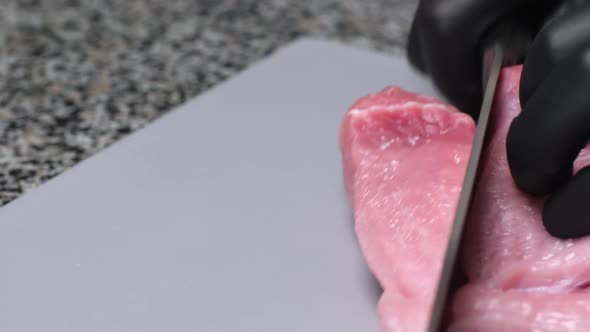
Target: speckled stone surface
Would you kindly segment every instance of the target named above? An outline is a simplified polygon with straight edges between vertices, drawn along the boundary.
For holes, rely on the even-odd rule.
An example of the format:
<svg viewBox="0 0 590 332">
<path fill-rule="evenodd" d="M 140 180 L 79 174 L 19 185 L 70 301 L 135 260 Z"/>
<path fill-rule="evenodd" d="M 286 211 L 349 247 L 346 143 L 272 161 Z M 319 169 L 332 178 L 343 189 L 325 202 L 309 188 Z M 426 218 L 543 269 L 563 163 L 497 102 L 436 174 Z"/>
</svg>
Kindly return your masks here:
<svg viewBox="0 0 590 332">
<path fill-rule="evenodd" d="M 340 40 L 360 46 L 390 52 L 402 52 L 416 0 L 21 0 L 2 0 L 0 4 L 0 204 L 6 203 L 141 127 L 181 103 L 229 77 L 297 37 L 308 35 Z"/>
</svg>

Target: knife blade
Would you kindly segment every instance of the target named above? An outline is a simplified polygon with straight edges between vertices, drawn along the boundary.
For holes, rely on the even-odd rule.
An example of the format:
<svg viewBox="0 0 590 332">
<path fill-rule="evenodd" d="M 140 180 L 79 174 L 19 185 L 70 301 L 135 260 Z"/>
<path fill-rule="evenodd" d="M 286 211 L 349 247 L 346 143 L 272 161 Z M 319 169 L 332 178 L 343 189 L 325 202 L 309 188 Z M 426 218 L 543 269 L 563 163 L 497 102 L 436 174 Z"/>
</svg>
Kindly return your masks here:
<svg viewBox="0 0 590 332">
<path fill-rule="evenodd" d="M 503 66 L 516 64 L 523 58 L 530 43 L 530 37 L 520 31 L 515 31 L 515 24 L 507 23 L 497 27 L 493 32 L 494 39 L 490 47 L 484 49 L 483 60 L 483 75 L 484 95 L 480 111 L 473 143 L 455 216 L 452 226 L 443 262 L 443 266 L 433 304 L 427 332 L 441 332 L 445 326 L 444 315 L 449 306 L 450 295 L 455 289 L 454 284 L 461 279 L 461 272 L 457 265 L 457 259 L 466 219 L 468 218 L 475 186 L 481 170 L 481 159 L 488 141 L 487 137 L 492 107 L 501 70 Z"/>
</svg>

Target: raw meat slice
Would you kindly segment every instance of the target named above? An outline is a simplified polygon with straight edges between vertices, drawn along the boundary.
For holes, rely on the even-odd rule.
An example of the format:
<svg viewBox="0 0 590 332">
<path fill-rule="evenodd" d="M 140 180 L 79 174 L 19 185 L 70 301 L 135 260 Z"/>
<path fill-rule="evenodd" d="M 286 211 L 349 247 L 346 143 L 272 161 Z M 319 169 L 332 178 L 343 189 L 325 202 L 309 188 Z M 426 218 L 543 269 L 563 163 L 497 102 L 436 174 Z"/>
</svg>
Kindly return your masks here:
<svg viewBox="0 0 590 332">
<path fill-rule="evenodd" d="M 558 289 L 574 288 L 590 281 L 590 237 L 576 240 L 562 240 L 552 237 L 545 231 L 541 222 L 542 201 L 523 194 L 516 189 L 509 172 L 506 159 L 506 138 L 510 122 L 520 111 L 518 84 L 521 70 L 517 67 L 502 73 L 498 97 L 495 101 L 494 111 L 496 126 L 493 137 L 486 153 L 482 179 L 474 199 L 474 209 L 478 213 L 469 220 L 465 238 L 467 250 L 463 253 L 463 264 L 470 280 L 484 282 L 489 286 L 503 289 L 516 288 L 535 288 L 542 287 Z M 585 148 L 576 161 L 576 170 L 590 161 L 590 155 Z"/>
<path fill-rule="evenodd" d="M 341 143 L 346 187 L 354 210 L 355 228 L 363 253 L 372 271 L 384 289 L 379 305 L 379 315 L 383 331 L 424 331 L 441 267 L 443 255 L 450 229 L 450 225 L 456 206 L 475 130 L 474 122 L 466 115 L 432 98 L 406 92 L 393 86 L 378 94 L 366 97 L 357 102 L 346 115 L 341 128 Z"/>
<path fill-rule="evenodd" d="M 469 287 L 461 292 L 455 303 L 456 328 L 462 331 L 590 331 L 590 294 L 580 292 L 590 283 L 590 237 L 573 240 L 562 240 L 552 237 L 545 231 L 541 222 L 542 201 L 523 194 L 515 188 L 507 166 L 505 146 L 508 128 L 513 118 L 520 112 L 519 94 L 520 66 L 502 72 L 498 97 L 495 101 L 493 116 L 496 124 L 492 139 L 485 156 L 485 165 L 474 201 L 474 209 L 478 214 L 472 216 L 467 224 L 462 264 L 472 284 L 480 285 L 480 289 Z M 576 161 L 576 170 L 590 161 L 590 153 L 585 148 Z M 505 308 L 512 307 L 513 311 Z"/>
<path fill-rule="evenodd" d="M 355 227 L 361 247 L 370 267 L 385 290 L 378 306 L 383 331 L 424 331 L 441 266 L 442 259 L 474 132 L 474 124 L 470 119 L 432 98 L 412 94 L 391 87 L 376 95 L 364 98 L 352 107 L 342 124 L 341 139 L 346 185 L 355 214 Z M 541 222 L 541 200 L 524 195 L 515 188 L 507 166 L 505 148 L 507 130 L 511 121 L 519 112 L 518 86 L 521 67 L 503 70 L 493 110 L 492 140 L 485 154 L 485 166 L 474 200 L 474 213 L 468 221 L 461 262 L 470 282 L 454 298 L 450 331 L 539 331 L 590 332 L 590 296 L 585 289 L 590 283 L 590 237 L 573 240 L 557 240 L 546 233 Z M 583 150 L 576 162 L 576 170 L 590 162 L 590 152 Z"/>
</svg>

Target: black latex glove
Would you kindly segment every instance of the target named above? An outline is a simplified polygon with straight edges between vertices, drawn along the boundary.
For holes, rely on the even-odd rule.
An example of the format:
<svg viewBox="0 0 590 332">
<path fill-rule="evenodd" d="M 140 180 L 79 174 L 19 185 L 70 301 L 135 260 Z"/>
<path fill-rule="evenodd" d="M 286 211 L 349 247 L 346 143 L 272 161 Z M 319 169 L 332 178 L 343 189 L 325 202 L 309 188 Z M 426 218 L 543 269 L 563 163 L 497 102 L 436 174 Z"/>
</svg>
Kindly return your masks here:
<svg viewBox="0 0 590 332">
<path fill-rule="evenodd" d="M 553 0 L 421 0 L 413 25 L 408 46 L 409 56 L 414 65 L 431 75 L 435 83 L 448 98 L 463 111 L 477 117 L 482 98 L 481 79 L 481 57 L 480 42 L 491 25 L 504 17 L 517 17 L 529 31 L 534 40 L 524 65 L 520 86 L 520 98 L 523 111 L 511 125 L 507 141 L 508 162 L 516 184 L 522 190 L 531 194 L 549 197 L 543 212 L 543 221 L 548 232 L 557 237 L 576 237 L 590 234 L 590 169 L 584 169 L 572 178 L 572 166 L 573 162 L 590 137 L 590 0 L 557 1 Z"/>
<path fill-rule="evenodd" d="M 521 80 L 520 95 L 523 111 L 511 124 L 507 142 L 507 149 L 509 165 L 516 183 L 523 191 L 538 195 L 550 195 L 543 212 L 543 219 L 545 226 L 550 233 L 559 237 L 576 237 L 590 234 L 590 168 L 585 168 L 572 178 L 573 170 L 572 164 L 590 137 L 590 1 L 575 1 L 567 4 L 554 19 L 550 20 L 540 32 L 533 45 L 524 66 Z"/>
</svg>

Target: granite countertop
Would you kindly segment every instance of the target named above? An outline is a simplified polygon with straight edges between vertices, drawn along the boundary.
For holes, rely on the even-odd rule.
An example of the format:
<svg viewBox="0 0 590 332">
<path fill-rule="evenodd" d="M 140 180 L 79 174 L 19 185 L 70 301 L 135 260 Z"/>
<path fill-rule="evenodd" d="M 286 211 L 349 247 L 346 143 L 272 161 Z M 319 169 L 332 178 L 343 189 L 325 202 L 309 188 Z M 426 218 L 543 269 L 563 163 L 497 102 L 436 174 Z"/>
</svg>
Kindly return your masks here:
<svg viewBox="0 0 590 332">
<path fill-rule="evenodd" d="M 181 103 L 229 77 L 297 37 L 308 35 L 339 40 L 360 46 L 395 53 L 402 51 L 417 0 L 19 0 L 0 1 L 0 204 L 5 204 L 158 117 Z"/>
</svg>

